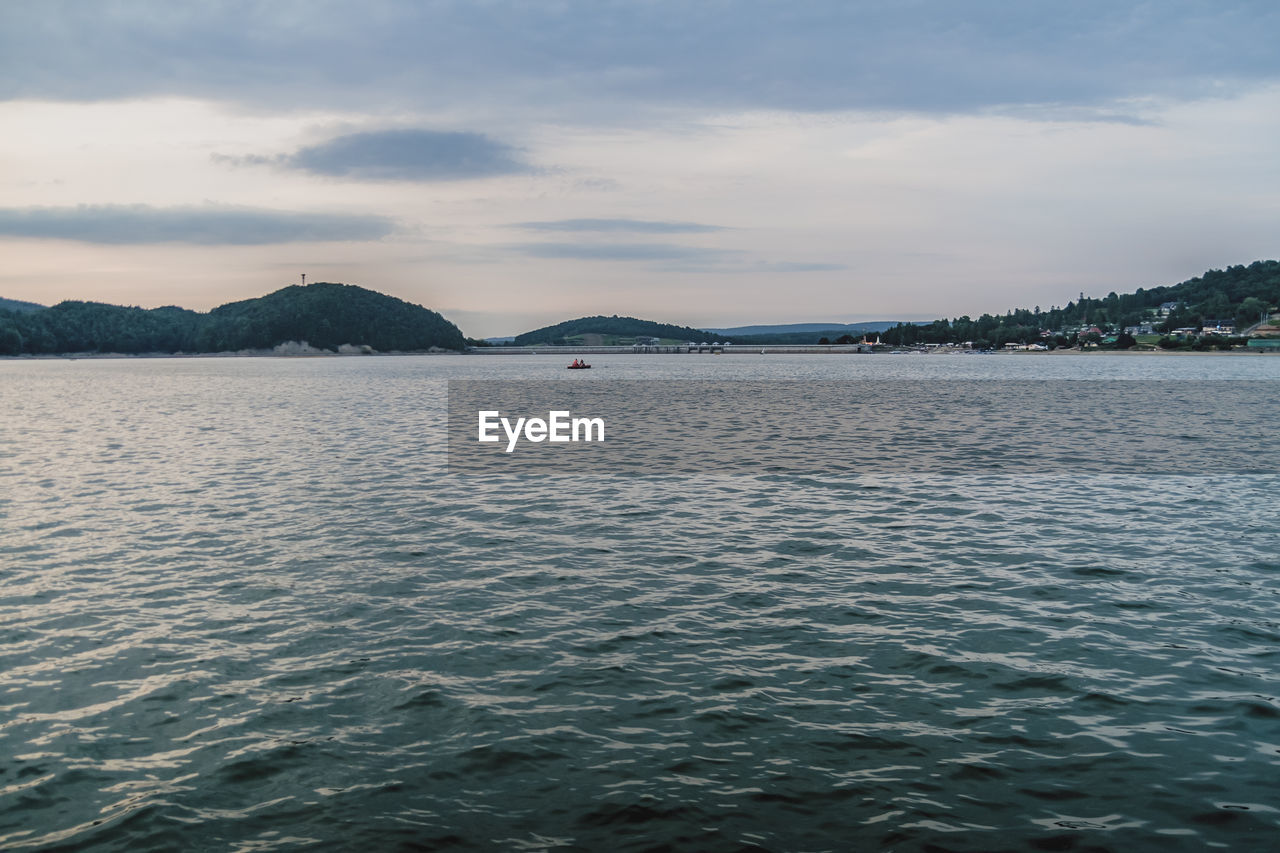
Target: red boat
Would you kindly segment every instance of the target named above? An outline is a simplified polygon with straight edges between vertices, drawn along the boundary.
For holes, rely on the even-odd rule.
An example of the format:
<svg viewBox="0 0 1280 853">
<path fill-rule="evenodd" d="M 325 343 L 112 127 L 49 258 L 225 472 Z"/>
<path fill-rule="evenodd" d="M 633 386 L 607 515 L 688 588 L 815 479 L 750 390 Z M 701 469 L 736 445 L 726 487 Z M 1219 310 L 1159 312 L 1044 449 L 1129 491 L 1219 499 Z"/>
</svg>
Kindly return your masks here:
<svg viewBox="0 0 1280 853">
<path fill-rule="evenodd" d="M 576 363 L 568 366 L 567 365 L 567 369 L 590 369 L 592 365 L 584 363 Z"/>
</svg>

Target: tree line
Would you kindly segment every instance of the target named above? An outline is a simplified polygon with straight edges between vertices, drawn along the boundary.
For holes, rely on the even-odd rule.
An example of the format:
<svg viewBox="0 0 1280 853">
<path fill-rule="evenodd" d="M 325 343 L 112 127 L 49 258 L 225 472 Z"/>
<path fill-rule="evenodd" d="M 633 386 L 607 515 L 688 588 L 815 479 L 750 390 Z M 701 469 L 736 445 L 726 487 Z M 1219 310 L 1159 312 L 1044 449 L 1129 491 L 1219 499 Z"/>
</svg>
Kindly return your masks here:
<svg viewBox="0 0 1280 853">
<path fill-rule="evenodd" d="M 1177 303 L 1170 313 L 1156 323 L 1155 330 L 1166 334 L 1180 328 L 1199 328 L 1220 323 L 1232 323 L 1239 329 L 1255 323 L 1280 302 L 1280 261 L 1268 260 L 1211 271 L 1175 285 L 1143 289 L 1122 296 L 1113 292 L 1102 298 L 1083 298 L 1059 308 L 1008 311 L 1005 315 L 983 314 L 975 320 L 966 315 L 952 320 L 940 319 L 928 324 L 899 324 L 880 334 L 881 342 L 897 346 L 973 342 L 977 348 L 999 348 L 1009 343 L 1030 343 L 1042 340 L 1041 332 L 1086 327 L 1122 331 L 1150 321 L 1151 310 L 1167 303 Z M 1065 334 L 1060 344 L 1069 343 Z"/>
<path fill-rule="evenodd" d="M 435 311 L 360 287 L 335 283 L 316 283 L 306 286 L 293 285 L 259 298 L 227 303 L 205 314 L 173 306 L 151 309 L 68 300 L 43 310 L 17 312 L 0 309 L 0 354 L 6 355 L 84 352 L 139 353 L 216 352 L 271 348 L 286 341 L 305 341 L 313 347 L 334 350 L 345 343 L 381 351 L 412 351 L 436 348 L 459 350 L 465 346 L 462 332 Z"/>
</svg>

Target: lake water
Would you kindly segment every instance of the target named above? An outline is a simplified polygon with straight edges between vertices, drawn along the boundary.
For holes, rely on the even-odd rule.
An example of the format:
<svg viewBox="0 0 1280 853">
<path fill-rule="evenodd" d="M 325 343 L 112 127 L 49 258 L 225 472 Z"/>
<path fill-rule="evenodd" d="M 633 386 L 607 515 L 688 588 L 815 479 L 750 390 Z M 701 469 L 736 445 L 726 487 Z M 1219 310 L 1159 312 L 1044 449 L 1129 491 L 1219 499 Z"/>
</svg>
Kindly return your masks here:
<svg viewBox="0 0 1280 853">
<path fill-rule="evenodd" d="M 1022 474 L 784 473 L 567 477 L 454 476 L 445 472 L 446 379 L 1142 380 L 1280 380 L 1280 356 L 734 356 L 596 356 L 592 372 L 565 373 L 563 358 L 510 356 L 0 361 L 0 848 L 102 850 L 1138 850 L 1274 850 L 1280 838 L 1280 476 L 1227 470 L 1192 476 L 1035 470 Z M 1275 419 L 1276 412 L 1243 407 L 1241 419 Z"/>
</svg>

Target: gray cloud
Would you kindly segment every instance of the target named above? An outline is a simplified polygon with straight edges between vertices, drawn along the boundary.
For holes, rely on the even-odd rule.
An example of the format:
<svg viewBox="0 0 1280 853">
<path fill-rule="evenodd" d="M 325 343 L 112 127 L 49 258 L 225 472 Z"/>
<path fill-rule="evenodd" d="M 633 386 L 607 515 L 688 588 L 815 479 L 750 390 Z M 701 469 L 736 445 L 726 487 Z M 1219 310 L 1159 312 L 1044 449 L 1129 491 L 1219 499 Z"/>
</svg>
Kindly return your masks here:
<svg viewBox="0 0 1280 853">
<path fill-rule="evenodd" d="M 245 164 L 272 163 L 318 174 L 369 180 L 400 180 L 423 181 L 469 179 L 531 171 L 529 166 L 518 159 L 515 149 L 481 134 L 466 132 L 443 132 L 415 129 L 394 129 L 343 135 L 278 158 L 249 157 L 240 159 Z"/>
<path fill-rule="evenodd" d="M 755 266 L 758 271 L 789 273 L 837 271 L 847 269 L 847 265 L 835 263 L 779 261 L 780 262 L 761 262 Z"/>
<path fill-rule="evenodd" d="M 305 213 L 254 208 L 215 206 L 159 208 L 141 205 L 103 205 L 68 207 L 37 207 L 0 209 L 0 236 L 75 240 L 90 243 L 119 245 L 173 243 L 205 245 L 259 245 L 296 242 L 371 241 L 387 236 L 394 230 L 394 222 L 386 217 L 330 213 Z"/>
<path fill-rule="evenodd" d="M 520 108 L 541 116 L 629 115 L 642 105 L 825 110 L 852 108 L 957 112 L 1012 105 L 1102 105 L 1149 96 L 1186 98 L 1235 92 L 1244 84 L 1280 80 L 1280 53 L 1274 46 L 1280 11 L 1274 0 L 1082 0 L 1070 3 L 1028 3 L 1023 0 L 925 0 L 921 2 L 822 0 L 801 4 L 758 2 L 707 4 L 671 0 L 606 4 L 577 0 L 556 3 L 377 0 L 359 4 L 288 4 L 261 2 L 174 5 L 166 0 L 124 0 L 112 4 L 69 0 L 46 0 L 40 3 L 0 3 L 0 98 L 99 99 L 173 93 L 273 106 L 362 108 L 371 111 L 485 105 L 505 112 Z"/>
<path fill-rule="evenodd" d="M 619 218 L 584 218 L 560 220 L 518 223 L 515 227 L 533 230 L 564 232 L 611 232 L 661 234 L 676 233 L 705 233 L 723 230 L 723 227 L 687 222 L 638 220 Z"/>
<path fill-rule="evenodd" d="M 660 272 L 707 273 L 741 275 L 762 273 L 779 274 L 790 274 L 837 271 L 849 269 L 847 265 L 838 263 L 752 260 L 738 252 L 721 258 L 706 259 L 696 258 L 685 260 L 677 258 L 657 264 L 653 268 Z"/>
<path fill-rule="evenodd" d="M 753 260 L 744 252 L 736 250 L 724 250 L 664 243 L 529 243 L 507 246 L 509 250 L 536 258 L 599 261 L 647 262 L 664 271 L 723 273 L 795 273 L 846 270 L 846 265 L 820 262 L 769 261 Z"/>
<path fill-rule="evenodd" d="M 530 243 L 512 245 L 509 249 L 531 257 L 550 259 L 566 259 L 604 261 L 673 261 L 713 263 L 738 254 L 730 251 L 670 244 L 636 243 Z"/>
</svg>

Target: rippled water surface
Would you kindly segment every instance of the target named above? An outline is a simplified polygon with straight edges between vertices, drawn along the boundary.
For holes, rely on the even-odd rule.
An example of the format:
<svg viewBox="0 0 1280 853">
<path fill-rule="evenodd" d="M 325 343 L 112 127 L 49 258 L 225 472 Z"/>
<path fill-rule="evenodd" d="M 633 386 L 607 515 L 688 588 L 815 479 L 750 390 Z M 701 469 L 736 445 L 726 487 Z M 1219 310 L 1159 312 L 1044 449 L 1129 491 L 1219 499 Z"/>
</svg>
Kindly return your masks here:
<svg viewBox="0 0 1280 853">
<path fill-rule="evenodd" d="M 589 376 L 567 375 L 553 357 L 445 356 L 396 358 L 5 361 L 0 375 L 0 848 L 104 850 L 446 849 L 571 850 L 1270 850 L 1280 841 L 1280 545 L 1275 474 L 875 476 L 450 477 L 444 473 L 444 380 L 451 378 L 663 378 L 1280 379 L 1280 357 L 602 356 Z"/>
</svg>

